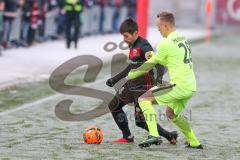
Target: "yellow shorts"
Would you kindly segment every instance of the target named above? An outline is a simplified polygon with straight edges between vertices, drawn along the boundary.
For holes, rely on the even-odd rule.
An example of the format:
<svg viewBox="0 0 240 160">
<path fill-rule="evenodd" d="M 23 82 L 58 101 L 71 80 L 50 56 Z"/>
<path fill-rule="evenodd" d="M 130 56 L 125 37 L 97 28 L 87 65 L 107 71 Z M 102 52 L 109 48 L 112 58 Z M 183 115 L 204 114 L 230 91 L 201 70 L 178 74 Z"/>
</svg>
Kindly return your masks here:
<svg viewBox="0 0 240 160">
<path fill-rule="evenodd" d="M 183 89 L 177 86 L 173 86 L 172 88 L 162 89 L 157 86 L 151 88 L 152 94 L 153 92 L 154 97 L 159 105 L 166 105 L 170 107 L 174 110 L 174 114 L 177 115 L 178 115 L 183 112 L 188 102 L 195 93 L 195 91 L 191 91 L 189 90 Z"/>
</svg>

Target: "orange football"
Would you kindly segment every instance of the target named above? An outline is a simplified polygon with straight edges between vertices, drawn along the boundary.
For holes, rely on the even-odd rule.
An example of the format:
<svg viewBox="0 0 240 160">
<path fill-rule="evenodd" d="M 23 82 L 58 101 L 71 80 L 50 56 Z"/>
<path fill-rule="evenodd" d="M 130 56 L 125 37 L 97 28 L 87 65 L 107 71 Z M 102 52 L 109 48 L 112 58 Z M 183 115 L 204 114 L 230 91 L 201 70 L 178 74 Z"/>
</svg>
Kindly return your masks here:
<svg viewBox="0 0 240 160">
<path fill-rule="evenodd" d="M 83 137 L 85 143 L 90 144 L 100 144 L 102 142 L 103 138 L 103 134 L 101 130 L 95 126 L 90 126 L 92 127 L 89 127 L 84 130 Z"/>
</svg>

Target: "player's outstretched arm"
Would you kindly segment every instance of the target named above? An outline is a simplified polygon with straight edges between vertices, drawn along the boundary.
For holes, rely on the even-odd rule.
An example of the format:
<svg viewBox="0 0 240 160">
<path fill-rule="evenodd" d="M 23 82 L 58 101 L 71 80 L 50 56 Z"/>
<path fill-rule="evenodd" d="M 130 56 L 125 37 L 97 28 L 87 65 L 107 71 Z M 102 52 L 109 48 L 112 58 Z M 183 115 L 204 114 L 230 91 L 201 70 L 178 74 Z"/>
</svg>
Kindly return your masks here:
<svg viewBox="0 0 240 160">
<path fill-rule="evenodd" d="M 129 72 L 131 69 L 133 64 L 129 64 L 126 68 L 115 76 L 107 80 L 106 85 L 107 85 L 111 87 L 112 87 L 120 80 L 126 77 Z"/>
<path fill-rule="evenodd" d="M 157 63 L 158 65 L 158 59 L 156 55 L 154 55 L 142 65 L 139 68 L 131 70 L 128 74 L 128 77 L 126 78 L 130 79 L 134 79 L 139 77 L 142 76 L 147 73 L 154 68 Z"/>
</svg>

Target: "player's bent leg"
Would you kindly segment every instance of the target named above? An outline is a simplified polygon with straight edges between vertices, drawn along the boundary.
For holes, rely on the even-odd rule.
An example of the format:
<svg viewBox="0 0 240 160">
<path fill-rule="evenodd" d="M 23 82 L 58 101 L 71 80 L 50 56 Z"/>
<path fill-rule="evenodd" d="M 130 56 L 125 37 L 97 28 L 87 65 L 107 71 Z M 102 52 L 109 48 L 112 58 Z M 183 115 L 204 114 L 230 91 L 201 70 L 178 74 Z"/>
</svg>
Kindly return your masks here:
<svg viewBox="0 0 240 160">
<path fill-rule="evenodd" d="M 127 117 L 125 113 L 122 108 L 125 104 L 124 102 L 123 102 L 115 96 L 111 102 L 110 102 L 108 106 L 116 123 L 121 131 L 122 131 L 123 137 L 118 139 L 112 142 L 121 142 L 123 143 L 128 142 L 132 142 L 134 141 L 134 137 L 132 136 L 131 135 L 130 129 L 129 129 Z"/>
<path fill-rule="evenodd" d="M 173 119 L 172 120 L 173 124 L 174 122 L 175 124 L 184 135 L 184 136 L 189 143 L 192 148 L 198 147 L 202 145 L 200 144 L 199 140 L 196 137 L 192 129 L 190 124 L 185 117 L 181 116 L 178 116 Z"/>
<path fill-rule="evenodd" d="M 157 127 L 157 121 L 156 116 L 157 118 L 156 112 L 153 107 L 152 105 L 152 101 L 154 101 L 154 98 L 151 92 L 152 91 L 147 91 L 145 94 L 138 99 L 139 104 L 144 116 L 146 122 L 149 130 L 149 135 L 147 139 L 138 145 L 141 147 L 148 147 L 153 144 L 158 145 L 160 145 L 162 142 L 161 138 L 159 135 Z"/>
<path fill-rule="evenodd" d="M 155 101 L 154 95 L 153 95 L 151 90 L 149 90 L 146 92 L 138 98 L 138 102 L 144 101 L 148 100 L 146 101 L 151 101 L 151 102 Z"/>
<path fill-rule="evenodd" d="M 166 114 L 168 118 L 169 119 L 175 124 L 184 135 L 184 136 L 188 142 L 189 143 L 189 147 L 200 149 L 202 148 L 202 146 L 196 137 L 192 129 L 190 124 L 184 116 L 180 115 L 178 115 L 178 116 L 174 114 L 174 110 L 172 109 L 173 108 L 167 107 L 166 112 Z"/>
<path fill-rule="evenodd" d="M 141 96 L 140 96 L 138 100 L 139 104 L 144 116 L 146 122 L 149 130 L 149 134 L 152 136 L 159 137 L 158 131 L 157 128 L 157 115 L 155 110 L 152 105 L 152 103 L 154 100 L 154 98 L 151 92 L 152 91 L 148 91 Z"/>
<path fill-rule="evenodd" d="M 178 133 L 175 131 L 169 132 L 163 128 L 160 124 L 157 124 L 157 127 L 159 135 L 165 138 L 169 141 L 170 144 L 176 144 L 177 142 Z M 149 131 L 143 114 L 137 103 L 135 106 L 135 122 L 136 126 L 137 126 L 148 131 Z"/>
<path fill-rule="evenodd" d="M 168 143 L 175 145 L 177 142 L 178 135 L 177 131 L 168 132 L 168 131 L 163 128 L 158 124 L 157 123 L 157 127 L 159 135 L 165 138 L 170 142 Z M 148 131 L 148 128 L 146 122 L 136 122 L 136 125 L 139 127 Z"/>
<path fill-rule="evenodd" d="M 185 92 L 180 88 L 176 86 L 172 88 L 172 90 L 166 93 L 162 94 L 157 89 L 153 90 L 153 91 L 154 95 L 156 100 L 159 105 L 165 105 L 169 106 L 166 113 L 169 119 L 174 122 L 179 129 L 184 135 L 192 148 L 195 148 L 200 145 L 200 143 L 193 132 L 191 127 L 187 120 L 183 117 L 181 116 L 177 116 L 175 115 L 180 115 L 185 108 L 189 99 L 195 94 L 195 92 L 189 91 L 186 90 Z M 157 91 L 155 92 L 154 92 L 155 90 Z"/>
</svg>

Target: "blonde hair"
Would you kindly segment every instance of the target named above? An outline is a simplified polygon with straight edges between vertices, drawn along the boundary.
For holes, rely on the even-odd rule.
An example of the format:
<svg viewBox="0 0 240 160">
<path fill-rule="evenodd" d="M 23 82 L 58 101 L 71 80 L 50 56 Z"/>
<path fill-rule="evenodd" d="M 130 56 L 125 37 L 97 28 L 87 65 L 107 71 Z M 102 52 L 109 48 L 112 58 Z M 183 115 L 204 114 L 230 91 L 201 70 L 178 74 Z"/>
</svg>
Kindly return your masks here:
<svg viewBox="0 0 240 160">
<path fill-rule="evenodd" d="M 175 26 L 175 19 L 173 13 L 167 12 L 162 12 L 158 14 L 157 17 L 158 18 L 160 18 L 160 20 L 167 22 L 173 26 Z"/>
</svg>

